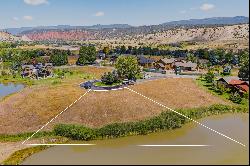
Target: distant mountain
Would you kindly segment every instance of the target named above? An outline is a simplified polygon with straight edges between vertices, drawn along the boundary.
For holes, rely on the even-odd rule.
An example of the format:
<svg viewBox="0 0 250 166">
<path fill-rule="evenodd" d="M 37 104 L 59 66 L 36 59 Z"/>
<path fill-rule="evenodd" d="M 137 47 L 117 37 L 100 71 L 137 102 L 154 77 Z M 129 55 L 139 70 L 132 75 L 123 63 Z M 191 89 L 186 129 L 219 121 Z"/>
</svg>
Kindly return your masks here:
<svg viewBox="0 0 250 166">
<path fill-rule="evenodd" d="M 129 28 L 133 27 L 133 26 L 126 24 L 114 24 L 106 25 L 96 24 L 98 25 L 86 26 L 76 26 L 64 25 L 50 26 L 46 26 L 30 27 L 12 28 L 8 28 L 3 30 L 14 35 L 22 34 L 22 33 L 30 31 L 34 31 L 49 30 L 71 30 L 80 29 L 93 30 L 110 29 L 120 29 Z"/>
<path fill-rule="evenodd" d="M 241 16 L 238 16 L 234 17 L 216 17 L 200 19 L 194 19 L 186 20 L 174 21 L 161 24 L 161 25 L 168 26 L 176 26 L 193 25 L 227 25 L 238 24 L 249 23 L 249 17 Z"/>
<path fill-rule="evenodd" d="M 185 27 L 204 25 L 208 26 L 211 25 L 227 25 L 240 24 L 249 23 L 249 18 L 244 16 L 238 16 L 234 17 L 218 17 L 199 19 L 182 20 L 169 22 L 157 25 L 143 26 L 137 26 L 137 27 L 126 24 L 117 24 L 103 25 L 99 24 L 90 26 L 75 26 L 67 25 L 47 26 L 29 27 L 13 28 L 9 28 L 2 30 L 8 32 L 14 35 L 21 35 L 34 32 L 38 32 L 54 30 L 62 31 L 67 30 L 101 30 L 99 31 L 106 30 L 114 30 L 112 29 L 124 30 L 124 29 L 130 32 L 141 32 L 146 33 L 161 30 L 165 30 L 170 28 L 174 28 L 180 26 L 187 26 Z"/>
<path fill-rule="evenodd" d="M 86 29 L 122 29 L 129 28 L 133 27 L 133 26 L 126 24 L 114 24 L 106 25 L 96 24 L 98 25 L 89 26 L 85 26 Z"/>
</svg>

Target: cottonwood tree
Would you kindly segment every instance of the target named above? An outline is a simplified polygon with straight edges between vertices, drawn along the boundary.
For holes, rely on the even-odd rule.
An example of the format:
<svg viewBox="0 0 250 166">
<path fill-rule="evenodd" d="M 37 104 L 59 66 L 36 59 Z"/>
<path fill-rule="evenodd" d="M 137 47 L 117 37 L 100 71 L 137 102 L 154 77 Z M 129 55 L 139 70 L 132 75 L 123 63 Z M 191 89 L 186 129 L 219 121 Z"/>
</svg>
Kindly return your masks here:
<svg viewBox="0 0 250 166">
<path fill-rule="evenodd" d="M 93 46 L 82 46 L 80 49 L 79 53 L 79 57 L 76 63 L 78 64 L 76 65 L 83 65 L 92 64 L 96 59 L 97 51 L 96 53 L 96 48 Z"/>
<path fill-rule="evenodd" d="M 130 56 L 119 56 L 115 64 L 115 67 L 120 78 L 124 79 L 128 79 L 132 80 L 136 79 L 136 74 L 137 76 L 140 72 L 140 68 L 138 64 L 137 58 Z"/>
<path fill-rule="evenodd" d="M 249 51 L 248 53 L 247 51 L 243 53 L 240 57 L 240 67 L 238 75 L 238 77 L 242 79 L 242 80 L 249 81 Z"/>
</svg>

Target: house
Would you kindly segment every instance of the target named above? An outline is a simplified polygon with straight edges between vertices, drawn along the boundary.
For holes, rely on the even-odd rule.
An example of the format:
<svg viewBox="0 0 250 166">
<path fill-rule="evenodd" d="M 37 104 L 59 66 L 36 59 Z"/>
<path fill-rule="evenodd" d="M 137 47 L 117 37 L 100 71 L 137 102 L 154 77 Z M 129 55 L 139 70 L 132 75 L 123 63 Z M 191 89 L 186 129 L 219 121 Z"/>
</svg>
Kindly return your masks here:
<svg viewBox="0 0 250 166">
<path fill-rule="evenodd" d="M 173 58 L 163 58 L 165 59 L 160 59 L 155 65 L 155 66 L 157 69 L 168 70 L 174 69 L 174 67 L 175 59 Z"/>
<path fill-rule="evenodd" d="M 220 84 L 226 87 L 231 89 L 232 91 L 236 91 L 240 93 L 241 94 L 248 92 L 249 92 L 249 82 L 240 80 L 239 77 L 235 77 L 229 76 L 231 77 L 226 77 L 218 79 L 217 81 L 217 85 Z"/>
<path fill-rule="evenodd" d="M 138 61 L 139 65 L 144 67 L 145 68 L 153 68 L 154 66 L 154 60 L 153 60 L 149 58 L 147 58 L 141 55 L 141 56 L 136 57 L 138 58 Z"/>
<path fill-rule="evenodd" d="M 39 63 L 34 66 L 35 65 L 24 65 L 22 66 L 22 70 L 21 75 L 23 78 L 26 77 L 37 79 L 40 77 L 43 77 L 44 78 L 52 75 L 53 71 L 53 65 L 52 63 L 48 63 L 42 64 L 43 63 Z"/>
<path fill-rule="evenodd" d="M 197 63 L 194 63 L 190 61 L 189 62 L 183 61 L 179 62 L 175 62 L 174 65 L 175 68 L 179 68 L 184 71 L 195 71 L 197 68 Z"/>
<path fill-rule="evenodd" d="M 33 74 L 35 67 L 32 65 L 23 65 L 22 68 L 21 76 L 24 77 L 31 77 Z"/>
</svg>

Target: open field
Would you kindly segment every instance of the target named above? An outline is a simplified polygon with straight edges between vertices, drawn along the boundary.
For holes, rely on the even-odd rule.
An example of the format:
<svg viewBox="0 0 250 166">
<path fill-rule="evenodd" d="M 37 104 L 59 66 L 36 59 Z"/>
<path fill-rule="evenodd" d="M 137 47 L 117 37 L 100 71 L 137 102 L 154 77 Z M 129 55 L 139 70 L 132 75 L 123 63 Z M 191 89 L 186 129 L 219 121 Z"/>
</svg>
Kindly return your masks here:
<svg viewBox="0 0 250 166">
<path fill-rule="evenodd" d="M 28 88 L 24 89 L 21 93 L 9 97 L 0 103 L 0 108 L 1 106 L 0 114 L 5 120 L 1 121 L 0 130 L 0 134 L 13 134 L 23 132 L 35 131 L 54 117 L 82 95 L 86 91 L 75 84 L 76 85 L 65 85 L 46 87 L 41 86 Z M 97 127 L 116 122 L 123 122 L 140 120 L 157 115 L 163 111 L 162 108 L 149 102 L 143 98 L 127 90 L 120 90 L 122 91 L 98 92 L 91 92 L 74 105 L 68 110 L 54 121 L 56 123 L 77 123 L 92 127 Z M 213 96 L 197 86 L 193 79 L 163 79 L 136 85 L 131 88 L 172 108 L 190 108 L 213 105 L 214 104 L 226 104 L 226 102 L 219 98 Z M 52 124 L 48 129 L 52 128 Z"/>
</svg>

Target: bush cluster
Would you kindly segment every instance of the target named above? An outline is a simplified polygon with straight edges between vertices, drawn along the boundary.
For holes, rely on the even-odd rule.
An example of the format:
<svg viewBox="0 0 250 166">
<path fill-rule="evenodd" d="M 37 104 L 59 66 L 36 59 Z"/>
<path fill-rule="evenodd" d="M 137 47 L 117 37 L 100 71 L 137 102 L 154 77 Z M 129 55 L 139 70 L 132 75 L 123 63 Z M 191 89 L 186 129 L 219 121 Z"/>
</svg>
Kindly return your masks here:
<svg viewBox="0 0 250 166">
<path fill-rule="evenodd" d="M 102 82 L 107 85 L 111 85 L 115 83 L 119 82 L 119 78 L 117 72 L 115 71 L 111 72 L 109 72 L 104 74 L 101 79 Z"/>
</svg>

